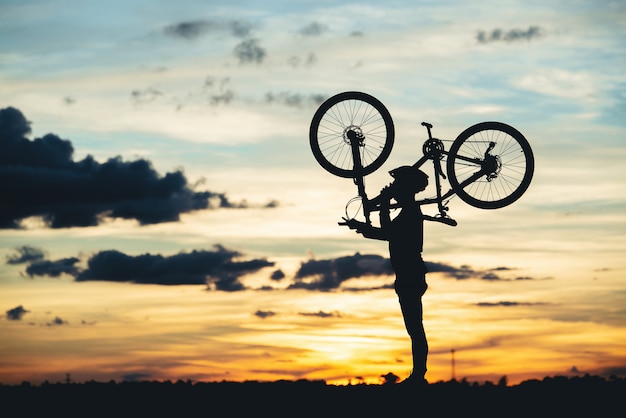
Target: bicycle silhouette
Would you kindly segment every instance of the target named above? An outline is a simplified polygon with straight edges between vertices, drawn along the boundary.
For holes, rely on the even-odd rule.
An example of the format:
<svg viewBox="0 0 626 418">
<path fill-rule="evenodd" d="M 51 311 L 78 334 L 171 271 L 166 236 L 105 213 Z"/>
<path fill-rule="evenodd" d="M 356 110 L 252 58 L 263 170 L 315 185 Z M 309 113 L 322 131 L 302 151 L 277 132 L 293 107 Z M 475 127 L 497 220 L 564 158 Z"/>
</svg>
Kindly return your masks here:
<svg viewBox="0 0 626 418">
<path fill-rule="evenodd" d="M 444 140 L 432 137 L 432 124 L 421 122 L 429 134 L 422 147 L 423 156 L 413 164 L 413 168 L 419 168 L 428 161 L 432 161 L 434 171 L 436 193 L 435 197 L 418 200 L 418 204 L 437 204 L 439 214 L 429 219 L 455 226 L 457 222 L 449 216 L 447 204 L 450 198 L 456 195 L 469 205 L 484 209 L 495 209 L 507 206 L 519 199 L 529 187 L 534 171 L 534 157 L 528 141 L 516 128 L 500 122 L 484 122 L 473 125 L 462 132 L 452 143 L 449 150 L 444 147 Z M 311 122 L 309 135 L 311 150 L 318 163 L 331 174 L 346 178 L 353 178 L 359 194 L 346 205 L 346 222 L 350 218 L 347 213 L 348 205 L 359 199 L 366 222 L 370 224 L 370 213 L 379 209 L 384 192 L 369 200 L 365 191 L 364 177 L 381 167 L 390 155 L 394 142 L 395 129 L 390 113 L 378 99 L 364 92 L 350 91 L 337 94 L 324 102 L 315 113 Z M 442 194 L 442 180 L 448 180 L 450 189 Z M 446 177 L 441 164 L 446 159 Z"/>
</svg>

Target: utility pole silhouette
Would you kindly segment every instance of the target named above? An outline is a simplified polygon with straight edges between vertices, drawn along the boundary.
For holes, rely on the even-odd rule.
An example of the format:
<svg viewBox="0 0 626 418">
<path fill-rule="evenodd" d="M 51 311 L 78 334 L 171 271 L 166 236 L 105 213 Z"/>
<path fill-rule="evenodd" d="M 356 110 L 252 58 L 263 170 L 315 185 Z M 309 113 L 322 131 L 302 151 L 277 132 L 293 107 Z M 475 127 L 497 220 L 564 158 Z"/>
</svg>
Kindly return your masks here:
<svg viewBox="0 0 626 418">
<path fill-rule="evenodd" d="M 451 369 L 452 373 L 451 376 L 453 381 L 455 381 L 456 380 L 455 375 L 455 350 L 453 349 L 451 349 Z"/>
</svg>

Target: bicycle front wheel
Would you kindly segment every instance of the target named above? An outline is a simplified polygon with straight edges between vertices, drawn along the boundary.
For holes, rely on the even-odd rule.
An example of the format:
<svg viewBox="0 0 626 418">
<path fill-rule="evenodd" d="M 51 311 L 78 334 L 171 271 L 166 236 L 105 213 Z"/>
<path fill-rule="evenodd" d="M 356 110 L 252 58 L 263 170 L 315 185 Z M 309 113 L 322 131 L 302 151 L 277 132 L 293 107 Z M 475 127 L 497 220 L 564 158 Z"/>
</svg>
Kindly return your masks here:
<svg viewBox="0 0 626 418">
<path fill-rule="evenodd" d="M 384 105 L 376 98 L 365 93 L 352 91 L 338 94 L 325 101 L 314 114 L 310 127 L 309 137 L 311 149 L 315 158 L 322 167 L 331 173 L 340 177 L 353 178 L 370 174 L 381 166 L 389 156 L 393 145 L 395 132 L 393 122 L 390 114 Z M 347 135 L 350 131 L 354 132 L 363 139 L 359 147 L 361 163 L 361 168 L 355 167 L 353 159 L 350 140 Z"/>
<path fill-rule="evenodd" d="M 470 127 L 461 133 L 452 144 L 448 155 L 447 170 L 451 187 L 462 200 L 475 207 L 485 209 L 496 209 L 509 205 L 519 199 L 530 185 L 534 170 L 534 158 L 530 145 L 524 136 L 516 129 L 506 124 L 498 122 L 483 122 Z M 476 180 L 468 182 L 472 177 Z M 477 176 L 480 171 L 481 175 Z"/>
</svg>

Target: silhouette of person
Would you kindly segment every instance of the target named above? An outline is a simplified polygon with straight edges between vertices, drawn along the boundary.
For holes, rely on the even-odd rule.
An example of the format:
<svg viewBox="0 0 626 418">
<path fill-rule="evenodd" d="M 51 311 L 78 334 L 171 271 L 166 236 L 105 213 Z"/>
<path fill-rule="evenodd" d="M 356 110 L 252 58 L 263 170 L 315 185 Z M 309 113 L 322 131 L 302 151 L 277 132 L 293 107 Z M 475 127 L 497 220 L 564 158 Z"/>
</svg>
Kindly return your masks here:
<svg viewBox="0 0 626 418">
<path fill-rule="evenodd" d="M 427 384 L 425 379 L 428 345 L 423 324 L 423 315 L 422 298 L 427 288 L 426 277 L 427 269 L 422 259 L 423 241 L 423 220 L 433 218 L 423 215 L 420 206 L 415 199 L 415 194 L 424 190 L 428 184 L 428 175 L 417 168 L 406 166 L 401 166 L 389 172 L 394 179 L 392 183 L 384 188 L 375 200 L 380 200 L 380 228 L 353 219 L 345 221 L 347 225 L 367 238 L 385 240 L 389 243 L 390 260 L 396 276 L 394 285 L 399 301 L 406 329 L 411 339 L 413 367 L 411 375 L 403 383 Z M 390 215 L 390 202 L 393 198 L 402 209 L 392 221 Z"/>
</svg>

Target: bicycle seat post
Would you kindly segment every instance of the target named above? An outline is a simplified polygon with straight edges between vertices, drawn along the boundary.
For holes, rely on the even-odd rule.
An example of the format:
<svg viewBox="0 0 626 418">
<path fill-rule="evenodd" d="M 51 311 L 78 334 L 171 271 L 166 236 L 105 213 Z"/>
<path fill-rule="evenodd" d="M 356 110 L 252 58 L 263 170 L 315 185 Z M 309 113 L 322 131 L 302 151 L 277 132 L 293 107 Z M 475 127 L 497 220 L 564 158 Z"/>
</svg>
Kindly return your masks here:
<svg viewBox="0 0 626 418">
<path fill-rule="evenodd" d="M 426 122 L 422 122 L 421 125 L 426 127 L 427 129 L 429 139 L 432 139 L 431 128 L 434 126 L 431 124 Z"/>
</svg>

